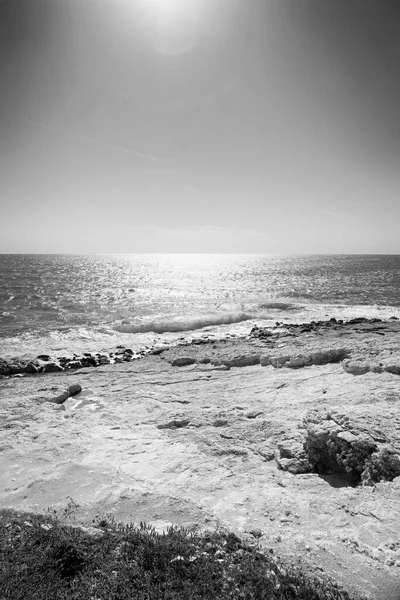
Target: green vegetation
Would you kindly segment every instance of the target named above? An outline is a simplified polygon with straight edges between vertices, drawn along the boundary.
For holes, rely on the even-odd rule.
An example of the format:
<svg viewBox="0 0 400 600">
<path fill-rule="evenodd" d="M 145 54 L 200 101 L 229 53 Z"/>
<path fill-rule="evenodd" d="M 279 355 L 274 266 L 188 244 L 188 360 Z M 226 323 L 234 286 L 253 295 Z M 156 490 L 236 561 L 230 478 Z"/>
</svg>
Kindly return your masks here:
<svg viewBox="0 0 400 600">
<path fill-rule="evenodd" d="M 159 534 L 143 523 L 140 527 L 119 524 L 111 519 L 96 520 L 94 528 L 80 528 L 65 524 L 57 515 L 38 515 L 2 510 L 0 516 L 0 600 L 125 600 L 295 600 L 349 600 L 348 594 L 317 580 L 306 579 L 297 569 L 285 567 L 274 560 L 272 554 L 264 554 L 255 546 L 247 545 L 232 533 L 211 533 L 204 536 L 172 528 L 164 534 Z"/>
</svg>

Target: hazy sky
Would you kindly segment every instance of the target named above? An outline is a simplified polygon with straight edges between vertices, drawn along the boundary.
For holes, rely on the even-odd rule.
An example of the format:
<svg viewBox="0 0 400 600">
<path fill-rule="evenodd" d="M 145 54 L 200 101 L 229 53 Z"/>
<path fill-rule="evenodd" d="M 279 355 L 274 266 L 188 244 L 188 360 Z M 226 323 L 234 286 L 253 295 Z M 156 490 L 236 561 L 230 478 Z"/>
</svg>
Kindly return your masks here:
<svg viewBox="0 0 400 600">
<path fill-rule="evenodd" d="M 273 253 L 400 253 L 400 3 L 396 0 L 0 0 L 0 252 L 250 252 Z"/>
</svg>

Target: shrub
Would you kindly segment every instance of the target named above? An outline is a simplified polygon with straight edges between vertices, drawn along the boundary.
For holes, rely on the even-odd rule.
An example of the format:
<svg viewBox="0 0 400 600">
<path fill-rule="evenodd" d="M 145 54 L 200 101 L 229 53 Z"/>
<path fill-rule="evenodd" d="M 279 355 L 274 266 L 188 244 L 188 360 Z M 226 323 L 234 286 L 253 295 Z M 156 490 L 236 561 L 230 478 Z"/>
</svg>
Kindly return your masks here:
<svg viewBox="0 0 400 600">
<path fill-rule="evenodd" d="M 162 535 L 143 523 L 139 526 L 117 524 L 112 520 L 103 519 L 95 523 L 98 535 L 92 535 L 90 531 L 64 524 L 55 516 L 24 514 L 3 510 L 0 514 L 0 599 L 5 600 L 68 600 L 127 600 L 132 598 L 143 600 L 349 600 L 348 594 L 334 587 L 306 577 L 293 567 L 285 567 L 274 559 L 271 554 L 262 553 L 258 548 L 247 545 L 232 533 L 217 532 L 203 536 L 172 527 Z"/>
</svg>

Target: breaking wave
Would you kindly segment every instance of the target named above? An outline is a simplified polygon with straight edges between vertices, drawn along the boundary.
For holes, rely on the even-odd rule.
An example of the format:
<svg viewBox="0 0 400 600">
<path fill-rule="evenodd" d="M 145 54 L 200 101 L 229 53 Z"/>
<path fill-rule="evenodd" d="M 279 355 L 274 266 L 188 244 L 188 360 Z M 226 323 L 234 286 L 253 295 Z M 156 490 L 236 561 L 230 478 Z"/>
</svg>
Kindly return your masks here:
<svg viewBox="0 0 400 600">
<path fill-rule="evenodd" d="M 278 301 L 268 301 L 259 305 L 259 308 L 264 309 L 275 309 L 284 311 L 289 310 L 287 311 L 294 310 L 299 310 L 303 307 L 301 306 L 290 302 Z"/>
<path fill-rule="evenodd" d="M 115 330 L 122 333 L 146 333 L 150 332 L 159 333 L 189 331 L 204 328 L 202 327 L 213 326 L 236 323 L 253 319 L 255 316 L 245 313 L 225 313 L 227 314 L 210 315 L 194 318 L 163 320 L 156 320 L 145 323 L 135 324 L 124 324 L 115 326 Z"/>
</svg>

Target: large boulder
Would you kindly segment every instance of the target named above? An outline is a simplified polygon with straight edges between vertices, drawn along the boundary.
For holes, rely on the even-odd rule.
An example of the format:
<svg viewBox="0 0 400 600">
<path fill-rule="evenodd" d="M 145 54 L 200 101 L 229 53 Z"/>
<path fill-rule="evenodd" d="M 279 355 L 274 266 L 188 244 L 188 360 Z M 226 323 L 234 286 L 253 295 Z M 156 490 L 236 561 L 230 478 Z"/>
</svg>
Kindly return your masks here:
<svg viewBox="0 0 400 600">
<path fill-rule="evenodd" d="M 365 407 L 362 413 L 350 408 L 343 412 L 331 412 L 323 410 L 315 410 L 308 413 L 304 421 L 306 436 L 304 447 L 305 453 L 313 471 L 323 474 L 337 473 L 345 477 L 352 483 L 372 484 L 381 481 L 391 481 L 396 477 L 400 476 L 400 416 L 397 411 L 392 411 L 381 407 L 378 412 L 371 407 L 366 415 Z"/>
<path fill-rule="evenodd" d="M 278 443 L 275 453 L 275 460 L 278 466 L 281 470 L 288 471 L 294 474 L 299 474 L 311 472 L 313 470 L 308 460 L 303 444 L 298 441 L 289 439 L 290 440 L 285 440 Z"/>
</svg>

